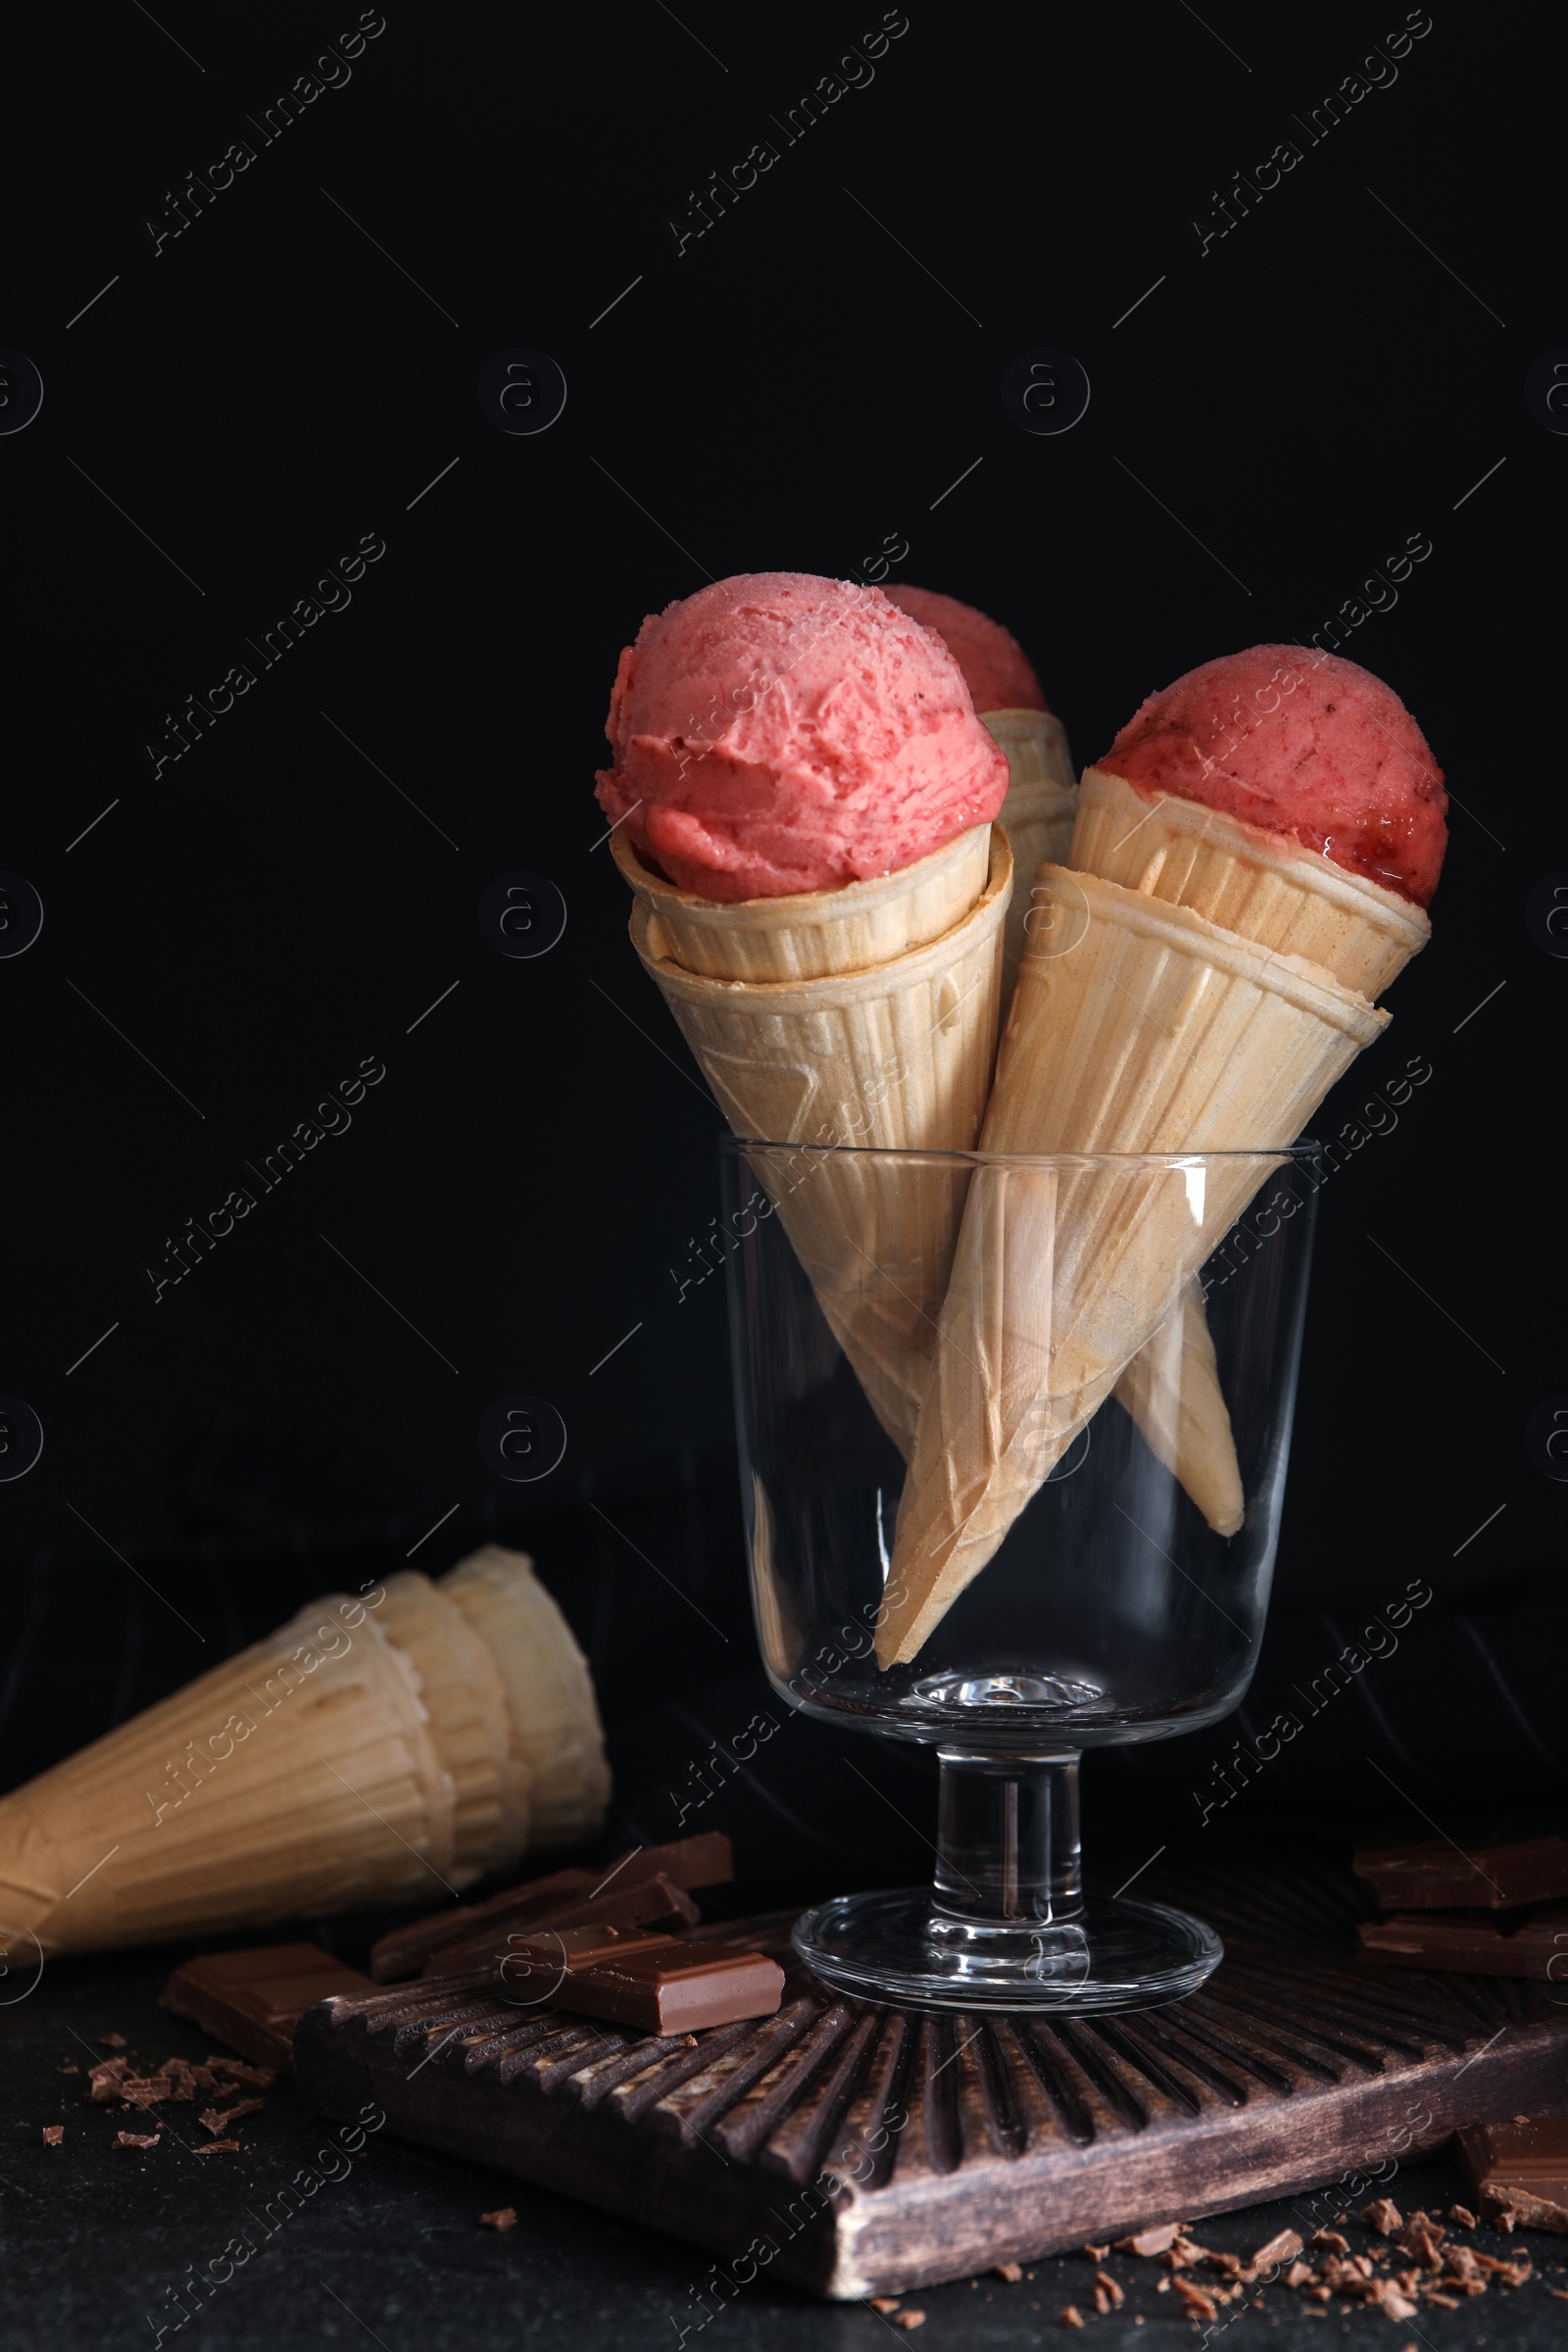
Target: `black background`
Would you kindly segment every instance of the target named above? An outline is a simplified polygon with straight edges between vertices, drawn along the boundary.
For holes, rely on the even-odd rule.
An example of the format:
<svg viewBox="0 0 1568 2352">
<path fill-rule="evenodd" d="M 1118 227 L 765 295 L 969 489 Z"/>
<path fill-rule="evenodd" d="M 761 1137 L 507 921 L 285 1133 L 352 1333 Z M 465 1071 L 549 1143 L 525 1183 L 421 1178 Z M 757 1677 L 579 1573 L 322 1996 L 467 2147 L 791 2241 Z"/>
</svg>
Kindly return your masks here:
<svg viewBox="0 0 1568 2352">
<path fill-rule="evenodd" d="M 1086 764 L 1150 689 L 1221 651 L 1310 636 L 1413 533 L 1434 552 L 1345 649 L 1391 681 L 1420 719 L 1458 798 L 1431 946 L 1394 991 L 1394 1024 L 1322 1112 L 1329 1136 L 1414 1054 L 1433 1076 L 1326 1190 L 1279 1576 L 1284 1603 L 1373 1607 L 1420 1575 L 1453 1596 L 1554 1598 L 1563 1493 L 1527 1454 L 1526 1421 L 1568 1381 L 1560 1360 L 1554 1143 L 1564 968 L 1526 933 L 1529 892 L 1567 861 L 1555 726 L 1564 441 L 1530 416 L 1525 372 L 1568 335 L 1541 228 L 1552 216 L 1559 34 L 1442 7 L 1386 85 L 1314 144 L 1300 122 L 1404 10 L 912 11 L 873 73 L 792 143 L 779 123 L 881 12 L 720 10 L 693 1 L 578 18 L 392 8 L 351 74 L 268 145 L 254 123 L 357 12 L 41 18 L 12 37 L 6 341 L 42 370 L 42 413 L 0 450 L 9 523 L 11 717 L 4 861 L 43 896 L 42 936 L 1 970 L 9 1137 L 1 1385 L 42 1417 L 43 1458 L 0 1494 L 1 1622 L 20 1640 L 46 1561 L 72 1593 L 68 1637 L 9 1661 L 27 1769 L 205 1659 L 110 1557 L 122 1552 L 221 1644 L 320 1586 L 306 1544 L 376 1543 L 437 1570 L 489 1531 L 525 1535 L 605 1671 L 612 1715 L 751 1663 L 743 1609 L 722 1654 L 637 1556 L 708 1599 L 739 1574 L 721 1280 L 676 1293 L 716 1201 L 716 1110 L 633 956 L 591 786 L 617 652 L 649 611 L 733 570 L 786 566 L 865 578 L 889 534 L 908 541 L 901 575 L 981 604 L 1020 636 Z M 367 1055 L 387 1068 L 352 1118 L 156 1305 L 147 1269 Z M 516 1390 L 553 1401 L 570 1433 L 564 1463 L 537 1489 L 504 1489 L 475 1444 L 485 1407 Z M 1042 344 L 1076 354 L 1093 385 L 1088 415 L 1060 438 L 1025 434 L 1000 398 L 1007 363 Z M 481 892 L 518 867 L 556 883 L 569 919 L 549 956 L 505 960 L 479 933 Z M 569 394 L 550 431 L 507 436 L 480 412 L 480 369 L 516 345 L 553 355 Z M 273 668 L 246 649 L 368 532 L 387 552 Z M 1231 233 L 1199 250 L 1218 190 L 1290 137 L 1303 160 Z M 167 717 L 244 660 L 257 685 L 155 778 Z M 257 160 L 154 255 L 169 197 L 239 138 Z M 700 237 L 691 195 L 764 138 L 779 161 Z M 131 1674 L 122 1605 L 144 1610 Z"/>
<path fill-rule="evenodd" d="M 0 863 L 42 895 L 42 935 L 0 968 L 6 1242 L 0 1386 L 42 1418 L 42 1459 L 0 1493 L 0 1787 L 24 1778 L 319 1593 L 414 1561 L 437 1572 L 489 1534 L 529 1544 L 591 1655 L 617 1768 L 616 1837 L 668 1838 L 690 1768 L 763 1704 L 744 1592 L 720 1278 L 676 1295 L 716 1202 L 716 1110 L 633 956 L 591 785 L 617 654 L 646 613 L 727 572 L 782 566 L 866 579 L 890 536 L 909 543 L 901 576 L 976 603 L 1014 628 L 1087 764 L 1150 690 L 1221 652 L 1310 637 L 1414 533 L 1433 553 L 1345 649 L 1395 685 L 1422 724 L 1457 797 L 1432 944 L 1393 992 L 1394 1022 L 1319 1118 L 1330 1137 L 1415 1055 L 1433 1074 L 1325 1190 L 1273 1623 L 1256 1690 L 1214 1752 L 1416 1578 L 1437 1588 L 1416 1627 L 1203 1839 L 1336 1817 L 1342 1829 L 1560 1791 L 1562 1487 L 1529 1454 L 1526 1426 L 1565 1394 L 1559 1239 L 1562 963 L 1526 927 L 1532 892 L 1568 868 L 1559 758 L 1565 440 L 1531 416 L 1526 373 L 1568 343 L 1560 245 L 1561 28 L 1548 16 L 1438 1 L 1392 81 L 1315 143 L 1300 121 L 1406 21 L 1403 6 L 1032 9 L 915 1 L 869 80 L 793 141 L 779 123 L 882 12 L 642 1 L 601 12 L 387 6 L 351 77 L 268 143 L 253 122 L 358 18 L 349 6 L 33 10 L 7 30 L 1 341 L 42 370 L 42 412 L 1 447 L 9 689 Z M 385 2340 L 595 2342 L 642 2315 L 660 2335 L 703 2259 L 587 2213 L 394 2151 L 390 2181 L 213 2340 Z M 924 1757 L 857 1741 L 853 1782 L 838 1735 L 798 1719 L 691 1824 L 735 1835 L 745 1902 L 926 1871 Z M 42 2341 L 125 2328 L 198 2252 L 224 2186 L 172 2175 L 160 2205 L 55 2185 L 21 2078 L 4 2121 Z M 368 1055 L 387 1070 L 352 1117 L 157 1304 L 146 1269 Z M 1192 1833 L 1208 1751 L 1185 1742 L 1086 1776 L 1097 1867 Z M 66 1961 L 19 2022 L 39 2078 L 77 2034 L 153 2018 L 140 1977 Z M 564 1462 L 535 1488 L 504 1487 L 476 1446 L 485 1408 L 516 1391 L 548 1398 L 569 1431 Z M 1069 434 L 1026 435 L 1003 409 L 1004 370 L 1039 346 L 1075 355 L 1093 397 Z M 555 883 L 568 922 L 542 959 L 505 960 L 479 932 L 486 886 L 521 868 Z M 548 432 L 507 436 L 480 412 L 480 371 L 518 346 L 551 354 L 569 393 Z M 247 648 L 368 533 L 387 551 L 273 668 Z M 158 775 L 144 748 L 239 661 L 259 671 L 247 696 Z M 873 2315 L 791 2312 L 759 2292 L 744 2328 L 755 2341 L 869 2341 Z M 931 2301 L 934 2341 L 1038 2341 L 1038 2324 L 951 2289 Z M 1218 191 L 1290 138 L 1301 163 L 1203 253 Z M 682 251 L 695 192 L 767 139 L 778 162 Z M 239 139 L 256 160 L 154 254 L 172 195 Z M 471 2216 L 515 2193 L 525 2227 L 497 2241 Z"/>
</svg>

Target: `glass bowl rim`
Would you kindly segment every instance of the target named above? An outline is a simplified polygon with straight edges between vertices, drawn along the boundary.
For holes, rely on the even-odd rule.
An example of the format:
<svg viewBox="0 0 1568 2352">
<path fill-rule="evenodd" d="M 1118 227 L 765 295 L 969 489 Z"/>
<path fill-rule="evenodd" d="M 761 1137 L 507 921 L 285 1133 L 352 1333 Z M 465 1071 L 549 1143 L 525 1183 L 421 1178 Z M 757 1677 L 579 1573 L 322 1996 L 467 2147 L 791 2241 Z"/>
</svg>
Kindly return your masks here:
<svg viewBox="0 0 1568 2352">
<path fill-rule="evenodd" d="M 1196 1150 L 1162 1152 L 1065 1151 L 1046 1152 L 996 1152 L 920 1147 L 892 1147 L 781 1141 L 723 1133 L 718 1138 L 720 1153 L 736 1158 L 752 1151 L 778 1154 L 808 1152 L 824 1157 L 854 1159 L 948 1163 L 955 1167 L 1000 1166 L 1017 1168 L 1186 1169 L 1217 1162 L 1268 1161 L 1305 1165 L 1324 1156 L 1326 1147 L 1314 1140 L 1302 1140 L 1289 1146 L 1252 1146 L 1213 1151 Z"/>
</svg>

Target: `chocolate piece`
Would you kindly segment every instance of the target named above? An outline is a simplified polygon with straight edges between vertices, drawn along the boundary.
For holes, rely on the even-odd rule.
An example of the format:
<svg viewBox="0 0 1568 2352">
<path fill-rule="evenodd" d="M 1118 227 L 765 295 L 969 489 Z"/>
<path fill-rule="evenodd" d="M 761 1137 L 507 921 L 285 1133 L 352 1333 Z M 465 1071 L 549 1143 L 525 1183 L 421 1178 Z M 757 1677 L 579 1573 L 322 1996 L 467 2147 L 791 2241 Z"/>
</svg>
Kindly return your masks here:
<svg viewBox="0 0 1568 2352">
<path fill-rule="evenodd" d="M 483 1903 L 447 1910 L 391 1933 L 376 1943 L 369 1958 L 374 1981 L 382 1984 L 421 1972 L 445 1974 L 465 1964 L 446 1956 L 446 1947 L 466 1944 L 495 1926 L 506 1929 L 543 1922 L 559 1923 L 568 1910 L 663 1875 L 682 1890 L 719 1884 L 734 1877 L 730 1840 L 722 1833 L 709 1832 L 656 1847 L 633 1849 L 600 1870 L 566 1869 L 505 1890 Z M 444 1954 L 438 1970 L 425 1965 L 437 1952 Z"/>
<path fill-rule="evenodd" d="M 1472 1908 L 1498 1910 L 1568 1895 L 1568 1837 L 1548 1835 L 1466 1845 L 1462 1850 L 1445 1840 L 1358 1848 L 1351 1859 L 1354 1872 L 1367 1883 L 1386 1911 Z"/>
<path fill-rule="evenodd" d="M 500 1966 L 523 1941 L 537 1936 L 579 1930 L 625 1934 L 646 1928 L 655 1921 L 676 1919 L 689 1926 L 697 1924 L 699 1913 L 687 1893 L 662 1870 L 650 1877 L 605 1893 L 593 1902 L 572 1901 L 519 1927 L 514 1921 L 490 1924 L 432 1953 L 423 1966 L 425 1980 L 491 1964 Z"/>
<path fill-rule="evenodd" d="M 1568 1903 L 1555 1903 L 1511 1920 L 1482 1914 L 1434 1911 L 1396 1915 L 1385 1920 L 1358 1924 L 1358 1948 L 1364 1958 L 1422 1969 L 1568 1981 Z"/>
<path fill-rule="evenodd" d="M 1463 2128 L 1457 2134 L 1460 2152 L 1485 2212 L 1510 2229 L 1515 2224 L 1568 2235 L 1568 2117 L 1492 2122 Z"/>
<path fill-rule="evenodd" d="M 692 1945 L 668 1936 L 621 1937 L 608 1941 L 601 1931 L 577 1930 L 540 1937 L 519 1947 L 506 1966 L 508 1985 L 536 1978 L 540 2004 L 605 2019 L 663 2037 L 777 2013 L 785 1976 L 775 1961 L 745 1946 L 709 1941 Z"/>
<path fill-rule="evenodd" d="M 172 1973 L 160 1995 L 160 2005 L 185 2018 L 262 2066 L 285 2070 L 289 2067 L 293 2029 L 303 2011 L 319 2000 L 368 1989 L 369 1980 L 312 1943 L 294 1943 L 199 1956 Z"/>
<path fill-rule="evenodd" d="M 498 1975 L 503 1997 L 521 2006 L 571 2006 L 561 1993 L 566 1978 L 582 1970 L 632 1953 L 680 1948 L 673 1936 L 635 1929 L 619 1930 L 613 1927 L 582 1927 L 554 1931 L 545 1930 L 517 1938 L 499 1964 Z"/>
</svg>

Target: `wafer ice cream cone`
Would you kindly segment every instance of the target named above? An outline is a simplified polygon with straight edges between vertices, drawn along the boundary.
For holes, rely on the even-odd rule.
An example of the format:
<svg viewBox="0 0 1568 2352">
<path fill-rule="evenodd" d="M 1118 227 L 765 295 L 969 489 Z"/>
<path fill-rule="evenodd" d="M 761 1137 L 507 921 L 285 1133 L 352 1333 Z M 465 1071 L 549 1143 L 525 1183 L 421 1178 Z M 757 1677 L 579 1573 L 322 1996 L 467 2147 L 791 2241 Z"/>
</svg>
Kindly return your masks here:
<svg viewBox="0 0 1568 2352">
<path fill-rule="evenodd" d="M 587 1840 L 602 1829 L 611 1787 L 602 1728 L 587 1664 L 557 1603 L 536 1577 L 529 1556 L 492 1544 L 467 1557 L 448 1574 L 436 1591 L 458 1608 L 496 1663 L 503 1686 L 510 1731 L 510 1755 L 528 1790 L 530 1849 L 557 1848 Z"/>
<path fill-rule="evenodd" d="M 387 1580 L 375 1619 L 380 1631 L 413 1667 L 436 1750 L 454 1788 L 453 1884 L 462 1888 L 486 1872 L 516 1860 L 529 1844 L 530 1775 L 521 1755 L 514 1752 L 505 1683 L 494 1654 L 454 1598 L 418 1572 L 405 1571 Z"/>
<path fill-rule="evenodd" d="M 1012 634 L 981 611 L 935 592 L 900 585 L 888 591 L 905 612 L 941 637 L 958 662 L 982 722 L 1006 755 L 1010 780 L 999 820 L 1008 837 L 1014 867 L 1014 887 L 1004 928 L 1002 1004 L 1005 1015 L 1024 948 L 1032 880 L 1041 862 L 1097 864 L 1070 856 L 1079 802 L 1065 732 L 1049 709 L 1036 673 Z M 1161 1459 L 1166 1461 L 1201 1505 L 1212 1502 L 1228 1517 L 1238 1480 L 1229 1421 L 1204 1329 L 1201 1348 L 1184 1383 L 1182 1357 L 1155 1333 L 1115 1392 Z M 1137 882 L 1137 877 L 1115 871 L 1107 878 Z"/>
<path fill-rule="evenodd" d="M 1320 886 L 1315 865 L 1333 865 L 1422 910 L 1436 884 L 1445 843 L 1443 778 L 1415 723 L 1386 686 L 1346 662 L 1297 662 L 1289 648 L 1260 648 L 1194 672 L 1146 704 L 1101 763 L 1152 803 L 1163 792 L 1280 838 L 1265 869 L 1245 840 L 1187 855 L 1202 830 L 1174 819 L 1166 858 L 1140 870 L 1141 887 L 1044 865 L 981 1146 L 996 1152 L 1262 1153 L 1295 1141 L 1331 1085 L 1387 1020 L 1328 967 L 1278 947 L 1277 935 L 1305 936 L 1373 985 L 1409 953 L 1414 922 L 1391 925 L 1383 901 Z M 882 1665 L 910 1660 L 1115 1382 L 1180 1302 L 1187 1348 L 1204 1353 L 1182 1292 L 1262 1177 L 1256 1157 L 1203 1164 L 1200 1200 L 1185 1203 L 1162 1172 L 980 1169 L 971 1188 L 905 1494 L 876 1643 Z M 1261 945 L 1157 889 L 1186 869 L 1187 887 L 1277 933 Z M 1120 856 L 1097 792 L 1085 822 L 1086 855 Z M 1192 1471 L 1223 1512 L 1229 1474 L 1223 1458 Z M 1183 1443 L 1179 1417 L 1155 1413 L 1154 1450 Z M 1150 1410 L 1160 1372 L 1154 1362 L 1133 1396 Z M 1250 878 L 1225 864 L 1245 852 Z"/>
<path fill-rule="evenodd" d="M 632 937 L 736 1134 L 788 1143 L 941 1152 L 969 1150 L 978 1136 L 990 1083 L 999 1011 L 1001 930 L 1012 879 L 1005 835 L 1000 827 L 976 829 L 990 864 L 985 886 L 969 910 L 940 936 L 877 962 L 793 982 L 735 983 L 695 975 L 663 952 L 663 927 L 640 895 L 632 919 Z M 938 1163 L 897 1169 L 844 1151 L 803 1155 L 772 1200 L 833 1330 L 885 1429 L 906 1455 L 909 1450 L 962 1209 L 962 1174 Z M 923 889 L 918 867 L 833 896 L 906 883 L 911 904 Z M 744 961 L 749 906 L 727 907 Z M 794 901 L 756 902 L 768 914 Z M 829 924 L 814 936 L 830 947 L 835 936 Z"/>
<path fill-rule="evenodd" d="M 1200 1211 L 1167 1173 L 978 1169 L 972 1183 L 903 1500 L 876 1645 L 883 1666 L 912 1658 L 950 1604 L 993 1555 L 1019 1512 L 1158 1327 L 1265 1172 L 1250 1156 L 1233 1170 L 1209 1161 Z M 1315 966 L 1257 948 L 1190 913 L 1092 877 L 1044 866 L 1036 882 L 1037 940 L 1063 945 L 1065 953 L 1026 952 L 1006 1028 L 981 1150 L 1003 1153 L 1263 1152 L 1293 1142 L 1330 1087 L 1388 1018 Z"/>
<path fill-rule="evenodd" d="M 332 1595 L 0 1801 L 0 1936 L 34 1936 L 45 1954 L 216 1933 L 371 1905 L 432 1901 L 518 1859 L 526 1846 L 593 1834 L 602 1822 L 609 1777 L 587 1670 L 560 1612 L 520 1555 L 489 1549 L 460 1566 L 440 1589 L 412 1571 L 395 1577 L 369 1600 Z"/>
<path fill-rule="evenodd" d="M 455 1799 L 410 1662 L 380 1632 L 363 1602 L 332 1596 L 0 1801 L 0 1925 L 35 1936 L 46 1954 L 217 1932 L 374 1903 L 435 1900 L 454 1884 Z"/>
<path fill-rule="evenodd" d="M 761 1141 L 954 1152 L 974 1146 L 989 1086 L 998 1019 L 1001 939 L 1012 874 L 1005 836 L 991 825 L 1006 790 L 1006 763 L 976 719 L 961 674 L 946 647 L 875 592 L 787 573 L 721 582 L 648 623 L 622 660 L 608 725 L 615 764 L 599 778 L 599 799 L 617 823 L 614 857 L 635 897 L 631 935 L 736 1133 Z M 832 1328 L 889 1435 L 907 1452 L 961 1210 L 962 1170 L 887 1169 L 845 1151 L 802 1157 L 760 1212 L 777 1208 Z"/>
</svg>

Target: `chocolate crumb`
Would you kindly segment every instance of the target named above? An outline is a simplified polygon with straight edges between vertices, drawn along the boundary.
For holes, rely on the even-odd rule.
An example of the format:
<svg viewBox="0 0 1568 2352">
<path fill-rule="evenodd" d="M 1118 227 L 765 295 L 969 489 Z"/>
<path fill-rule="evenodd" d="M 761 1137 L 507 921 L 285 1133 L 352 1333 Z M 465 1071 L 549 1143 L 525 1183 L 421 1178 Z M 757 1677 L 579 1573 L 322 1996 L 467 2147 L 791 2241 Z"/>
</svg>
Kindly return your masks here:
<svg viewBox="0 0 1568 2352">
<path fill-rule="evenodd" d="M 1387 2239 L 1403 2227 L 1402 2217 L 1396 2205 L 1390 2198 L 1382 2197 L 1360 2209 L 1359 2218 L 1369 2229 Z"/>
<path fill-rule="evenodd" d="M 1475 2229 L 1478 2225 L 1477 2216 L 1467 2208 L 1459 2204 L 1453 2204 L 1448 2210 L 1448 2219 L 1457 2226 L 1466 2229 Z"/>
<path fill-rule="evenodd" d="M 49 2125 L 42 2128 L 42 2141 L 46 2147 L 60 2147 L 64 2142 L 64 2127 L 60 2125 Z"/>
<path fill-rule="evenodd" d="M 1085 2325 L 1082 2315 L 1075 2305 L 1070 2304 L 1061 2308 L 1059 2316 L 1063 2324 L 1074 2328 L 1082 2328 Z"/>
<path fill-rule="evenodd" d="M 1102 2245 L 1085 2244 L 1082 2250 L 1085 2257 L 1097 2263 L 1103 2262 L 1111 2248 L 1107 2243 Z"/>
<path fill-rule="evenodd" d="M 215 2055 L 206 2061 L 207 2067 L 215 2074 L 227 2076 L 233 2081 L 263 2090 L 272 2087 L 277 2080 L 276 2070 L 253 2065 L 239 2059 L 224 2055 Z"/>
<path fill-rule="evenodd" d="M 512 2205 L 484 2213 L 480 2216 L 481 2225 L 489 2227 L 501 2234 L 515 2227 L 516 2217 L 515 2209 Z"/>
<path fill-rule="evenodd" d="M 265 2102 L 259 2097 L 240 2101 L 225 2109 L 211 2107 L 205 2110 L 200 2119 L 204 2129 L 213 2133 L 220 2133 L 237 2118 L 262 2110 Z"/>
<path fill-rule="evenodd" d="M 916 2328 L 924 2324 L 926 2316 L 923 2310 L 915 2308 L 905 2308 L 894 2315 L 892 2324 L 908 2330 Z"/>
<path fill-rule="evenodd" d="M 892 2314 L 901 2307 L 897 2298 L 882 2296 L 869 2298 L 869 2307 L 874 2311 L 884 2316 Z"/>
<path fill-rule="evenodd" d="M 1106 2295 L 1110 2307 L 1120 2307 L 1125 2298 L 1123 2289 L 1109 2275 L 1100 2270 L 1096 2275 L 1097 2301 L 1101 2290 Z"/>
<path fill-rule="evenodd" d="M 1115 2250 L 1122 2253 L 1144 2257 L 1154 2257 L 1166 2251 L 1172 2244 L 1178 2232 L 1178 2225 L 1173 2223 L 1147 2229 L 1115 2242 Z"/>
<path fill-rule="evenodd" d="M 112 2032 L 99 2036 L 101 2046 L 117 2049 L 123 2049 L 127 2047 L 126 2038 L 117 2032 Z"/>
<path fill-rule="evenodd" d="M 994 2266 L 994 2275 L 1007 2283 L 1017 2283 L 1021 2281 L 1023 2275 L 1021 2267 L 1017 2262 L 1004 2261 Z"/>
<path fill-rule="evenodd" d="M 1211 2295 L 1189 2280 L 1177 2276 L 1173 2281 L 1174 2291 L 1184 2311 L 1211 2322 L 1216 2317 L 1216 2303 Z"/>
</svg>

